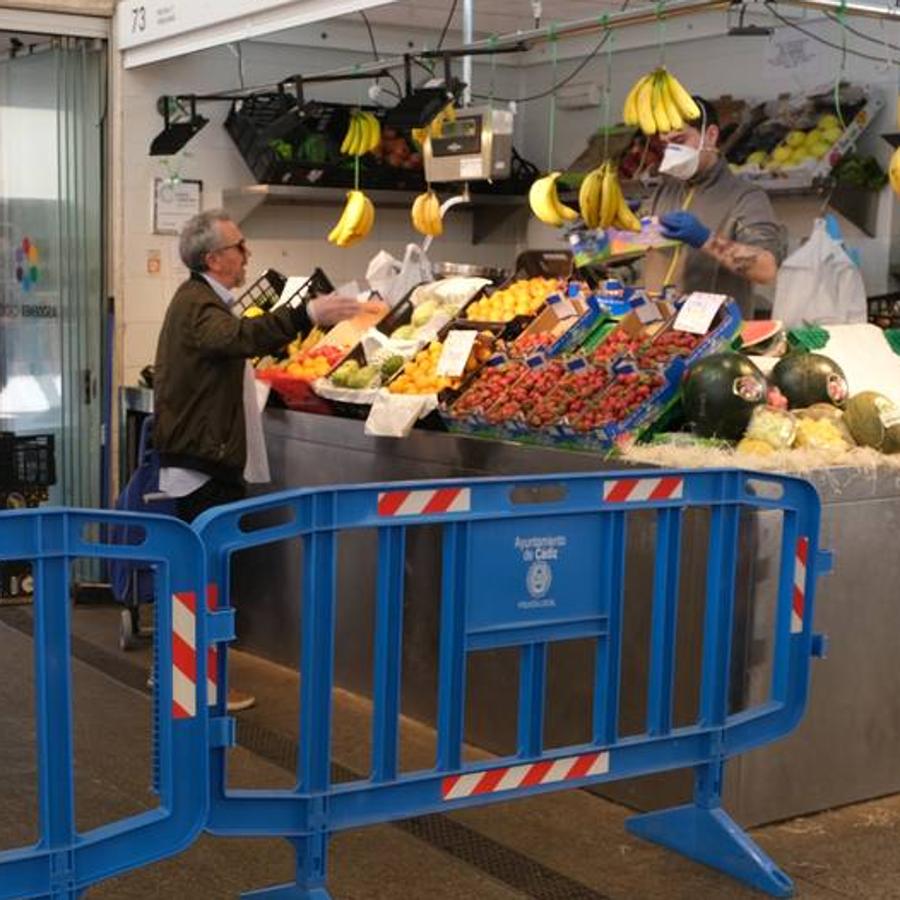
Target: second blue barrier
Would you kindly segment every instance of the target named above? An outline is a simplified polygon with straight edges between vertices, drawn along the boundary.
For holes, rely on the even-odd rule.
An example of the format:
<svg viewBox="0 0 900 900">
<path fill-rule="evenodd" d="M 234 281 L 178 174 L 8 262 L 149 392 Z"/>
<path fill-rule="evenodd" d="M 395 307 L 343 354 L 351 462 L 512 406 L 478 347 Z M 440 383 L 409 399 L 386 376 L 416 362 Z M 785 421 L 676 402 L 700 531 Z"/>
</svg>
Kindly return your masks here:
<svg viewBox="0 0 900 900">
<path fill-rule="evenodd" d="M 786 735 L 802 718 L 807 698 L 811 656 L 821 653 L 823 640 L 812 632 L 816 580 L 830 562 L 818 546 L 820 503 L 814 488 L 802 479 L 733 470 L 631 472 L 525 478 L 422 482 L 301 490 L 275 494 L 208 512 L 194 523 L 206 547 L 212 600 L 223 610 L 231 606 L 229 575 L 232 554 L 251 547 L 300 538 L 302 545 L 300 748 L 296 788 L 283 791 L 228 791 L 225 753 L 232 738 L 224 713 L 227 644 L 218 644 L 218 701 L 211 731 L 221 737 L 210 758 L 211 792 L 208 829 L 217 834 L 285 837 L 295 846 L 297 863 L 295 884 L 253 892 L 254 897 L 326 898 L 327 843 L 334 832 L 363 825 L 687 767 L 695 771 L 695 794 L 691 804 L 631 818 L 628 829 L 778 897 L 792 893 L 791 881 L 720 807 L 725 759 Z M 368 777 L 338 784 L 331 783 L 331 733 L 338 537 L 344 531 L 375 528 L 378 536 L 372 750 Z M 408 530 L 440 525 L 442 549 L 437 752 L 434 768 L 400 773 L 398 761 L 405 555 Z M 734 623 L 740 514 L 747 509 L 778 511 L 783 518 L 771 680 L 765 701 L 736 713 L 729 712 L 728 689 Z M 619 728 L 623 642 L 624 580 L 629 515 L 651 509 L 656 520 L 646 725 L 642 734 L 623 736 Z M 471 652 L 518 647 L 519 668 L 517 753 L 488 762 L 463 763 L 466 659 Z M 684 515 L 692 507 L 708 508 L 709 517 L 699 710 L 691 724 L 674 726 L 675 643 Z M 567 747 L 544 747 L 548 644 L 576 639 L 593 641 L 595 659 L 590 742 Z M 285 523 L 251 530 L 247 516 L 278 511 Z"/>
</svg>

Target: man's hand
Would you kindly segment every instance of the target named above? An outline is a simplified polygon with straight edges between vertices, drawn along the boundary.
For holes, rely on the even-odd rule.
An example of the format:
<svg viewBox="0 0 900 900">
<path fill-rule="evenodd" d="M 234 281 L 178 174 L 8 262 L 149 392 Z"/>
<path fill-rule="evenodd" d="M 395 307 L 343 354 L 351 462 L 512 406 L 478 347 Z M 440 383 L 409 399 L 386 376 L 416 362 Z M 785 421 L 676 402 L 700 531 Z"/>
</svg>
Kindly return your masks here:
<svg viewBox="0 0 900 900">
<path fill-rule="evenodd" d="M 677 211 L 663 214 L 660 218 L 663 236 L 669 239 L 677 240 L 687 244 L 697 249 L 701 248 L 709 240 L 711 232 L 695 215 L 686 211 Z"/>
<path fill-rule="evenodd" d="M 309 301 L 306 306 L 307 312 L 312 322 L 317 326 L 329 327 L 343 320 L 351 318 L 365 310 L 365 305 L 358 302 L 355 298 L 347 297 L 334 293 L 318 297 Z"/>
</svg>

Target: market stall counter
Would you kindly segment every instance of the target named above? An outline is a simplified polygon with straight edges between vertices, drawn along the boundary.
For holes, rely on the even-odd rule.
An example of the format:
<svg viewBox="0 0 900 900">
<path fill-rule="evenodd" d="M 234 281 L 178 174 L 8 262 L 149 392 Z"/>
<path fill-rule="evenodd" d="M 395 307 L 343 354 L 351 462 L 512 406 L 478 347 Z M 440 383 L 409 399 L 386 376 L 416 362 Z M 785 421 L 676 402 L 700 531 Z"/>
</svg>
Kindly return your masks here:
<svg viewBox="0 0 900 900">
<path fill-rule="evenodd" d="M 822 545 L 835 551 L 835 573 L 821 583 L 814 630 L 830 637 L 828 657 L 814 665 L 809 711 L 796 732 L 786 740 L 732 760 L 726 770 L 725 802 L 740 823 L 750 826 L 900 791 L 900 768 L 890 750 L 900 739 L 900 673 L 895 660 L 900 624 L 900 557 L 895 548 L 900 523 L 900 467 L 822 468 L 807 473 L 824 502 Z M 592 454 L 417 429 L 404 440 L 366 436 L 360 421 L 270 409 L 264 417 L 274 489 L 412 479 L 575 472 L 628 467 L 629 463 Z M 772 512 L 746 513 L 741 522 L 735 638 L 729 691 L 734 711 L 765 698 L 773 665 L 771 641 L 781 523 Z M 249 551 L 236 558 L 234 575 L 241 646 L 284 664 L 297 666 L 300 631 L 300 552 L 294 544 L 277 544 Z M 436 717 L 441 556 L 436 526 L 408 530 L 404 613 L 402 712 L 431 724 Z M 623 735 L 645 730 L 655 520 L 650 513 L 634 513 L 629 522 L 625 585 L 625 615 L 620 730 Z M 348 690 L 371 696 L 375 586 L 369 578 L 376 552 L 375 531 L 343 535 L 339 543 L 336 681 Z M 707 511 L 690 509 L 684 524 L 676 656 L 675 725 L 696 716 L 705 596 Z M 514 650 L 474 654 L 467 677 L 466 739 L 498 754 L 515 749 L 518 664 Z M 546 741 L 551 747 L 588 739 L 593 657 L 587 640 L 554 644 L 549 655 Z M 690 772 L 599 787 L 597 791 L 641 810 L 669 806 L 690 797 Z"/>
</svg>

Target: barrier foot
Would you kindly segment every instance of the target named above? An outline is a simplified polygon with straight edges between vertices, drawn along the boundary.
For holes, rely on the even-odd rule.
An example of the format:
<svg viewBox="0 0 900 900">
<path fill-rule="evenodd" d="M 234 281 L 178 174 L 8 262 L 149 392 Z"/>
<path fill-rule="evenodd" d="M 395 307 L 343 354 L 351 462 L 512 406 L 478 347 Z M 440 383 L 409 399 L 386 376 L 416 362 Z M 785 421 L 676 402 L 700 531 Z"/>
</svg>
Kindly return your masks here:
<svg viewBox="0 0 900 900">
<path fill-rule="evenodd" d="M 253 900 L 332 900 L 331 895 L 324 887 L 305 888 L 295 883 L 288 883 L 281 885 L 269 887 L 242 893 L 240 898 L 253 898 Z"/>
<path fill-rule="evenodd" d="M 793 882 L 721 808 L 706 809 L 692 805 L 684 806 L 636 816 L 626 820 L 626 829 L 636 836 L 676 851 L 689 858 L 721 871 L 734 878 L 775 897 L 790 897 L 793 893 Z"/>
</svg>

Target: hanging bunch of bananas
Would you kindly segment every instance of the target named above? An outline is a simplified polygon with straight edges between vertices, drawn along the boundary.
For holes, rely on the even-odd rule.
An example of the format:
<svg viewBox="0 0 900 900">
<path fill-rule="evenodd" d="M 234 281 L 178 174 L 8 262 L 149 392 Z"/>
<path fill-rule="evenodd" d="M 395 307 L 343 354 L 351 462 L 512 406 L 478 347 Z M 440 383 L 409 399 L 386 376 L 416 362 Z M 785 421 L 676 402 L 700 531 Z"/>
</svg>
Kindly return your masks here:
<svg viewBox="0 0 900 900">
<path fill-rule="evenodd" d="M 558 196 L 556 183 L 562 172 L 554 171 L 543 177 L 536 180 L 532 185 L 529 192 L 529 203 L 532 211 L 537 218 L 545 224 L 556 227 L 560 227 L 567 222 L 572 222 L 578 219 L 578 213 L 561 202 Z"/>
<path fill-rule="evenodd" d="M 684 127 L 685 123 L 694 122 L 701 117 L 701 110 L 691 96 L 675 77 L 663 67 L 645 75 L 636 82 L 627 95 L 624 106 L 623 118 L 626 125 L 639 127 L 647 135 L 677 131 Z"/>
<path fill-rule="evenodd" d="M 456 109 L 451 101 L 434 117 L 428 125 L 421 127 L 411 129 L 411 135 L 414 141 L 419 147 L 423 146 L 427 138 L 431 137 L 438 138 L 443 135 L 443 127 L 445 122 L 455 122 L 456 118 Z"/>
<path fill-rule="evenodd" d="M 372 151 L 381 145 L 381 123 L 373 113 L 366 111 L 354 111 L 351 115 L 350 123 L 340 149 L 341 154 L 353 156 L 361 156 Z"/>
<path fill-rule="evenodd" d="M 900 146 L 893 153 L 890 159 L 889 168 L 889 178 L 892 189 L 897 196 L 900 197 Z"/>
<path fill-rule="evenodd" d="M 628 206 L 620 185 L 616 166 L 611 161 L 607 161 L 599 167 L 591 171 L 582 182 L 579 193 L 579 203 L 582 217 L 588 227 L 606 229 L 613 228 L 637 232 L 641 231 L 641 221 Z"/>
<path fill-rule="evenodd" d="M 415 199 L 411 209 L 411 220 L 416 231 L 425 236 L 434 238 L 443 235 L 443 225 L 439 198 L 432 189 L 418 195 Z"/>
<path fill-rule="evenodd" d="M 328 235 L 328 241 L 340 247 L 348 247 L 367 237 L 374 223 L 375 213 L 374 206 L 370 200 L 361 190 L 351 190 L 347 195 L 347 201 L 338 222 Z"/>
</svg>

